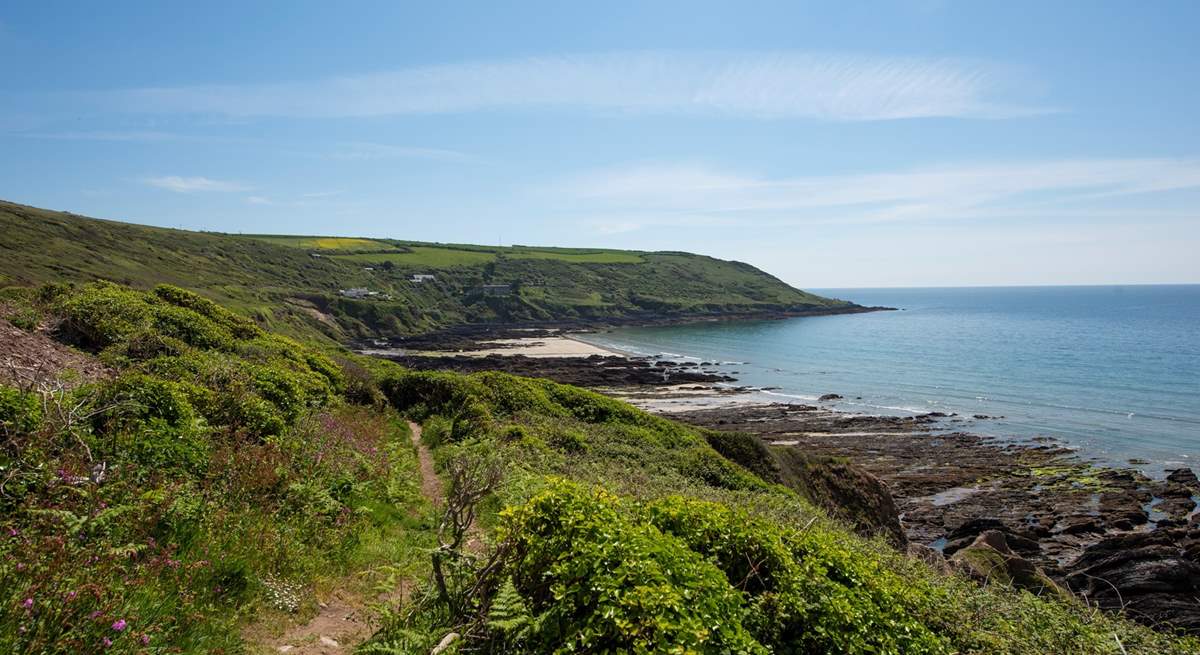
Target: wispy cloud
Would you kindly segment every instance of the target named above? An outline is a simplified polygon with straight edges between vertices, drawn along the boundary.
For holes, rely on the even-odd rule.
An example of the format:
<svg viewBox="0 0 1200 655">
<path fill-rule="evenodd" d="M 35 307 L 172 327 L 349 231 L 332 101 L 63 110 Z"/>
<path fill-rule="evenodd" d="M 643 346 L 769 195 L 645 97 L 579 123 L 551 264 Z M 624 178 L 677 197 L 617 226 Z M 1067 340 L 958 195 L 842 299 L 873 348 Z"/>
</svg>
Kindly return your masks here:
<svg viewBox="0 0 1200 655">
<path fill-rule="evenodd" d="M 329 198 L 340 195 L 342 191 L 334 190 L 332 191 L 321 191 L 301 193 L 296 198 L 283 198 L 260 195 L 250 195 L 245 198 L 247 204 L 259 206 L 285 207 L 296 208 L 305 207 L 323 203 Z"/>
<path fill-rule="evenodd" d="M 240 183 L 213 179 L 199 176 L 189 177 L 171 175 L 158 177 L 148 177 L 141 179 L 144 184 L 178 193 L 213 192 L 229 192 L 248 191 L 251 187 Z"/>
<path fill-rule="evenodd" d="M 367 142 L 345 142 L 337 145 L 327 156 L 333 159 L 346 160 L 368 160 L 398 158 L 407 159 L 421 159 L 450 162 L 465 162 L 478 161 L 475 156 L 455 150 L 435 148 L 404 146 Z"/>
<path fill-rule="evenodd" d="M 169 132 L 133 130 L 134 131 L 75 131 L 53 132 L 29 132 L 16 134 L 24 138 L 53 140 L 129 142 L 153 142 L 179 140 L 186 137 Z"/>
<path fill-rule="evenodd" d="M 557 187 L 573 206 L 585 201 L 603 217 L 595 221 L 599 231 L 610 231 L 606 225 L 619 225 L 623 232 L 639 226 L 682 224 L 688 221 L 749 224 L 863 223 L 1049 216 L 1122 216 L 1132 219 L 1143 213 L 1160 214 L 1161 193 L 1200 188 L 1200 160 L 1172 159 L 1087 159 L 1059 161 L 1033 161 L 998 164 L 971 164 L 868 174 L 776 178 L 734 173 L 700 165 L 638 165 L 579 176 Z M 1116 208 L 1109 206 L 1116 197 L 1129 197 Z M 609 216 L 623 217 L 615 222 Z"/>
<path fill-rule="evenodd" d="M 934 117 L 996 118 L 1022 116 L 1046 111 L 1000 95 L 1007 93 L 1011 76 L 995 65 L 957 59 L 770 53 L 622 52 L 606 54 L 538 57 L 438 65 L 306 81 L 243 85 L 215 85 L 133 89 L 89 96 L 112 108 L 129 112 L 213 114 L 231 116 L 355 117 L 463 112 L 498 109 L 574 107 L 594 110 L 662 114 L 692 114 L 762 118 L 801 118 L 854 121 Z"/>
</svg>

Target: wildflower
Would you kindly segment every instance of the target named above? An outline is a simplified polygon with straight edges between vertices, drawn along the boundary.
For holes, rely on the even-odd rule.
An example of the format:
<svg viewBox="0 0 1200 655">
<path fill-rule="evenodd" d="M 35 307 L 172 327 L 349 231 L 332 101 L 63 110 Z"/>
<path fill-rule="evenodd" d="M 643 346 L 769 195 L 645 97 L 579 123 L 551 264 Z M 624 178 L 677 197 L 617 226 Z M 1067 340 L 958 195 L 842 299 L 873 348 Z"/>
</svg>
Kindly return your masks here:
<svg viewBox="0 0 1200 655">
<path fill-rule="evenodd" d="M 31 608 L 34 603 L 32 597 L 28 597 L 22 602 L 22 606 L 27 609 Z"/>
<path fill-rule="evenodd" d="M 111 647 L 113 643 L 111 639 L 110 639 L 106 637 L 102 639 L 102 642 L 105 648 Z"/>
<path fill-rule="evenodd" d="M 77 596 L 77 592 L 75 591 L 70 591 L 67 595 L 67 600 L 74 600 Z"/>
<path fill-rule="evenodd" d="M 127 623 L 124 619 L 120 619 L 112 624 L 111 628 L 115 631 L 119 632 L 125 630 Z"/>
<path fill-rule="evenodd" d="M 144 645 L 149 645 L 150 641 L 150 637 L 149 634 L 143 634 L 140 639 L 140 642 Z"/>
</svg>

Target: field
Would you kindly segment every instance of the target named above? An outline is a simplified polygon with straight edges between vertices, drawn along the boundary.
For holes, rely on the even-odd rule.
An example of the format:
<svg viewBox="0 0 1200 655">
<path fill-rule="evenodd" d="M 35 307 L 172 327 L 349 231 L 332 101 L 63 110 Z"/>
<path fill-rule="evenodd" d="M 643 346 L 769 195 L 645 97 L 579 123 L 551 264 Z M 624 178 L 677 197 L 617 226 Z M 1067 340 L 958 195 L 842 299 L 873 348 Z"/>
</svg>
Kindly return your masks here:
<svg viewBox="0 0 1200 655">
<path fill-rule="evenodd" d="M 391 253 L 369 253 L 337 256 L 339 260 L 367 264 L 382 264 L 386 262 L 404 266 L 437 269 L 456 266 L 468 266 L 487 263 L 496 259 L 494 253 L 440 247 L 408 246 L 409 252 Z"/>
<path fill-rule="evenodd" d="M 194 290 L 253 317 L 262 326 L 294 336 L 336 340 L 399 336 L 467 324 L 551 322 L 609 322 L 619 320 L 698 318 L 817 310 L 844 307 L 846 303 L 805 293 L 748 264 L 684 253 L 525 246 L 504 247 L 326 236 L 233 235 L 175 230 L 100 220 L 0 201 L 0 286 L 104 279 L 144 289 L 164 283 Z M 361 286 L 380 293 L 379 299 L 357 300 L 341 297 L 338 290 Z M 482 297 L 477 290 L 488 284 L 510 285 L 514 292 L 504 297 Z M 436 282 L 413 284 L 408 279 L 413 273 L 435 273 Z"/>
<path fill-rule="evenodd" d="M 261 236 L 255 235 L 253 238 L 275 244 L 312 250 L 359 250 L 382 249 L 391 247 L 388 243 L 369 239 L 341 237 L 272 236 Z"/>
</svg>

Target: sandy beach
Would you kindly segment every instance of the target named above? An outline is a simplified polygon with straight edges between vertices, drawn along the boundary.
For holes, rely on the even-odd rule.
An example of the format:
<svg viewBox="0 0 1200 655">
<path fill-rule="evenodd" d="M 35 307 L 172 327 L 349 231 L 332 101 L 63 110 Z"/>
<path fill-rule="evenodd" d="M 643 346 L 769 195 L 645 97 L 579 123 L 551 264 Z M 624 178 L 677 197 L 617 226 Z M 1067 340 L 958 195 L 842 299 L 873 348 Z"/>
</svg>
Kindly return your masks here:
<svg viewBox="0 0 1200 655">
<path fill-rule="evenodd" d="M 469 351 L 460 354 L 475 357 L 482 357 L 490 355 L 521 355 L 537 358 L 586 357 L 595 355 L 604 356 L 624 356 L 616 351 L 603 348 L 566 336 L 543 336 L 539 337 L 498 339 L 481 342 L 481 345 L 493 347 L 480 350 Z M 438 355 L 455 354 L 453 353 L 428 353 Z"/>
</svg>

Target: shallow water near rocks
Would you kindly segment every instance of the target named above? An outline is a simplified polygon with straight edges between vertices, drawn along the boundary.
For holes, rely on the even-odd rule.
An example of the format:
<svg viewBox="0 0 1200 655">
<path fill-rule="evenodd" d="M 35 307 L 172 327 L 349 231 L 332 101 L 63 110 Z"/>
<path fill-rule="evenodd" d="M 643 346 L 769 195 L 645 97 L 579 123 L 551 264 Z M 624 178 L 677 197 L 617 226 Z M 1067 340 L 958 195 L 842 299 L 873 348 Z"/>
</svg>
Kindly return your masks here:
<svg viewBox="0 0 1200 655">
<path fill-rule="evenodd" d="M 776 388 L 763 393 L 783 402 L 815 403 L 823 393 L 839 393 L 843 399 L 821 405 L 856 412 L 902 415 L 935 411 L 959 414 L 956 428 L 1001 437 L 1052 436 L 1079 450 L 1083 457 L 1121 466 L 1136 458 L 1148 462 L 1137 466 L 1154 476 L 1166 469 L 1198 465 L 1200 458 L 1200 285 L 1145 286 L 815 290 L 866 305 L 896 306 L 904 311 L 834 316 L 623 329 L 581 336 L 590 341 L 636 354 L 688 357 L 710 362 L 737 362 L 739 384 Z M 734 368 L 714 366 L 726 374 Z M 975 414 L 1001 418 L 974 419 Z"/>
</svg>

